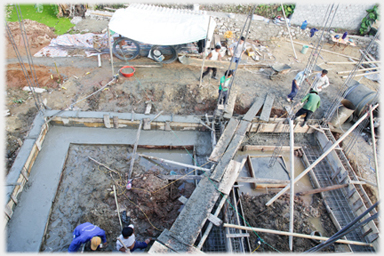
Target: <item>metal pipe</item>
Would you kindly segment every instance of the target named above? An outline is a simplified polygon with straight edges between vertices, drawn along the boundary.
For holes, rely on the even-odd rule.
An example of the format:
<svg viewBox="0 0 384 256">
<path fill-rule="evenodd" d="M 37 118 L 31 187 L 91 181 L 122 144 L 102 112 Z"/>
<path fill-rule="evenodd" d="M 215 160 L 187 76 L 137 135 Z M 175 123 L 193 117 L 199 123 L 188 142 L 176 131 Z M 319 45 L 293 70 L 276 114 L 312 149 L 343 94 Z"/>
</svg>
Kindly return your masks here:
<svg viewBox="0 0 384 256">
<path fill-rule="evenodd" d="M 371 132 L 372 140 L 373 151 L 374 157 L 375 169 L 376 177 L 376 181 L 378 193 L 378 197 L 380 200 L 380 187 L 379 174 L 379 170 L 377 156 L 376 147 L 376 143 L 374 127 L 373 120 L 373 112 L 372 105 L 369 105 L 370 121 Z"/>
<path fill-rule="evenodd" d="M 306 169 L 297 177 L 295 178 L 294 183 L 295 183 L 308 173 L 310 171 L 323 159 L 335 148 L 339 145 L 339 143 L 345 139 L 364 119 L 368 117 L 369 113 L 366 113 L 346 132 L 330 147 L 316 160 Z M 272 203 L 289 189 L 290 189 L 290 185 L 288 185 L 283 189 L 265 204 L 268 206 L 272 204 Z M 372 110 L 376 109 L 379 105 L 380 104 L 376 104 L 372 109 Z"/>
<path fill-rule="evenodd" d="M 291 175 L 290 180 L 290 188 L 291 186 L 290 193 L 290 217 L 289 232 L 293 233 L 294 219 L 294 140 L 293 123 L 292 119 L 289 119 L 290 135 L 290 171 Z M 289 246 L 291 252 L 293 249 L 293 237 L 291 234 L 289 237 Z"/>
</svg>

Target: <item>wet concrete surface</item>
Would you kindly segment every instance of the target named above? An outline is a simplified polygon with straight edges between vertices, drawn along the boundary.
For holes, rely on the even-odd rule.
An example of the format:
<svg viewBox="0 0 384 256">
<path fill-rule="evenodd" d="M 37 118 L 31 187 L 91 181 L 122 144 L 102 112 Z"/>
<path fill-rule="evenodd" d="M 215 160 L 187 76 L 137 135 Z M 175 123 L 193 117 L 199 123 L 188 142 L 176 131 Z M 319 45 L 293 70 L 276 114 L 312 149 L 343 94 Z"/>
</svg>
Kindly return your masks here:
<svg viewBox="0 0 384 256">
<path fill-rule="evenodd" d="M 46 137 L 41 150 L 35 162 L 30 174 L 29 181 L 19 199 L 18 205 L 14 210 L 14 214 L 7 226 L 7 251 L 12 252 L 39 252 L 45 228 L 56 193 L 70 144 L 117 145 L 134 144 L 137 130 L 131 129 L 117 129 L 70 127 L 52 126 Z M 181 132 L 149 131 L 142 131 L 139 141 L 140 145 L 198 145 L 203 148 L 202 152 L 210 152 L 210 133 L 205 132 L 185 131 Z M 71 233 L 73 230 L 66 230 Z"/>
</svg>

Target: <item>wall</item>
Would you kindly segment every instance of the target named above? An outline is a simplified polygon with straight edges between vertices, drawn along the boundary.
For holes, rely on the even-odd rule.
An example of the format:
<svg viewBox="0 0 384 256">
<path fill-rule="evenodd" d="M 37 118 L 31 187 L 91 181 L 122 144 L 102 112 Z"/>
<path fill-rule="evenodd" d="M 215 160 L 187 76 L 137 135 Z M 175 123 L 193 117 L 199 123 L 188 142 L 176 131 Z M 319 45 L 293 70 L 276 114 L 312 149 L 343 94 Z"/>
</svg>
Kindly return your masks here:
<svg viewBox="0 0 384 256">
<path fill-rule="evenodd" d="M 359 28 L 362 20 L 367 14 L 366 10 L 370 9 L 374 6 L 374 2 L 370 1 L 366 1 L 359 4 L 340 4 L 337 10 L 336 15 L 332 23 L 332 28 L 340 28 L 344 29 L 355 30 Z M 319 5 L 311 4 L 308 5 L 304 4 L 297 4 L 293 14 L 291 18 L 291 25 L 301 25 L 304 20 L 307 20 L 308 26 L 313 27 L 322 27 L 325 14 L 326 14 L 329 4 L 317 4 Z"/>
</svg>

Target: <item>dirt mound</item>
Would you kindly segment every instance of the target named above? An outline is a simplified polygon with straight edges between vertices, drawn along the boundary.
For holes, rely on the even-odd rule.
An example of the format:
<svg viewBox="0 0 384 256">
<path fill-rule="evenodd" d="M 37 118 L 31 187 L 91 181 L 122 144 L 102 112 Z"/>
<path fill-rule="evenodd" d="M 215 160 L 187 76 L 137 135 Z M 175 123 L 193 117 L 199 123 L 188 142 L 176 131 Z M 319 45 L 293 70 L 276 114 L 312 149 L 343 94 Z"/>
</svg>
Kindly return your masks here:
<svg viewBox="0 0 384 256">
<path fill-rule="evenodd" d="M 270 206 L 264 205 L 276 194 L 265 194 L 260 196 L 252 197 L 248 195 L 243 195 L 242 202 L 245 216 L 250 216 L 246 220 L 250 226 L 268 229 L 284 231 L 289 231 L 290 208 L 289 203 L 290 198 L 289 195 L 283 195 Z M 312 205 L 306 205 L 300 197 L 295 197 L 294 232 L 302 234 L 309 234 L 316 229 L 311 222 L 311 218 L 320 217 L 322 226 L 326 233 L 322 233 L 322 236 L 329 237 L 337 231 L 327 213 L 325 208 L 321 202 L 320 196 L 315 195 Z M 289 236 L 276 235 L 268 233 L 257 233 L 265 241 L 257 251 L 268 251 L 277 252 L 275 251 L 285 252 L 289 251 Z M 294 237 L 293 242 L 293 252 L 303 252 L 317 245 L 317 242 L 310 239 Z M 252 252 L 257 246 L 256 240 L 258 238 L 254 232 L 250 232 L 250 241 Z M 335 251 L 332 245 L 327 248 L 323 251 Z"/>
<path fill-rule="evenodd" d="M 51 39 L 58 37 L 54 32 L 54 28 L 49 27 L 44 24 L 31 20 L 27 19 L 23 21 L 25 31 L 26 31 L 29 47 L 31 48 L 30 51 L 32 55 L 42 48 L 50 44 Z M 24 41 L 21 33 L 20 22 L 9 22 L 8 25 L 14 41 L 17 46 L 19 51 L 21 55 L 25 55 L 26 51 L 25 52 Z M 7 43 L 7 48 L 8 46 L 7 53 L 9 58 L 17 57 L 13 49 L 11 44 L 11 40 L 9 37 L 8 33 L 6 33 Z"/>
</svg>

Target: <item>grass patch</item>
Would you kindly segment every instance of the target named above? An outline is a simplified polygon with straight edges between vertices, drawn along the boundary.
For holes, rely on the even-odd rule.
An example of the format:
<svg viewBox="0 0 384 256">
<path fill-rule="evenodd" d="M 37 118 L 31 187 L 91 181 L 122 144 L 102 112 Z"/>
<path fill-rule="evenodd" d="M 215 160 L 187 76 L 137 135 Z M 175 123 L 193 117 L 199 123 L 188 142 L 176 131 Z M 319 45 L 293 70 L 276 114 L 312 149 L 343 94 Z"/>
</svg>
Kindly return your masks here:
<svg viewBox="0 0 384 256">
<path fill-rule="evenodd" d="M 55 28 L 55 34 L 60 35 L 65 34 L 68 30 L 74 26 L 74 24 L 70 23 L 70 19 L 66 17 L 58 18 L 57 17 L 54 10 L 53 5 L 43 5 L 43 13 L 38 13 L 34 7 L 34 4 L 21 4 L 20 7 L 22 17 L 25 21 L 25 19 L 33 20 L 51 27 Z M 18 21 L 18 17 L 17 12 L 15 6 L 8 6 L 8 10 L 7 21 L 12 22 Z"/>
</svg>

